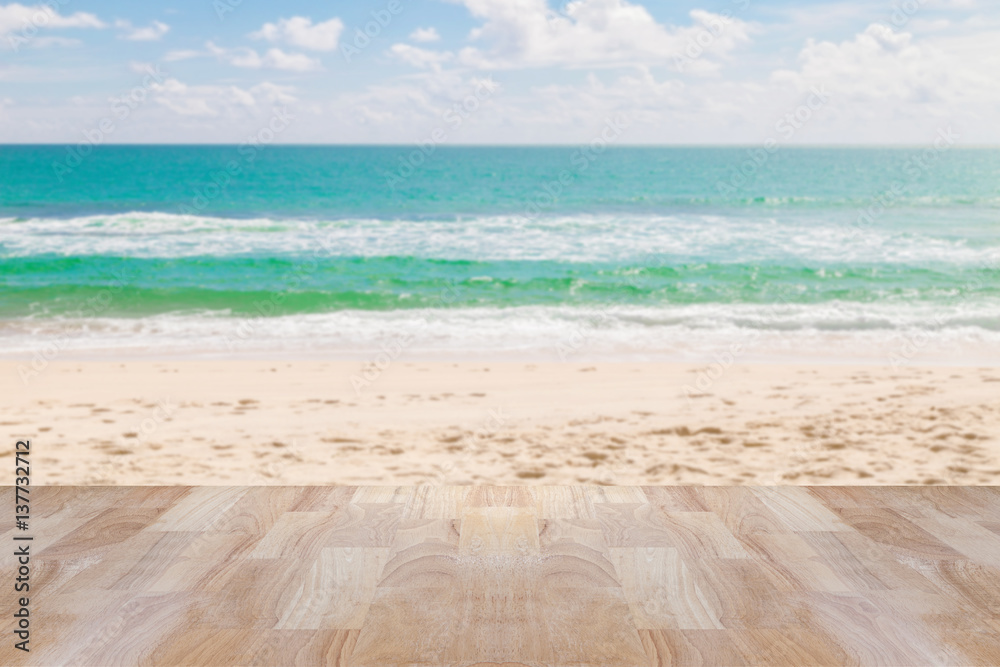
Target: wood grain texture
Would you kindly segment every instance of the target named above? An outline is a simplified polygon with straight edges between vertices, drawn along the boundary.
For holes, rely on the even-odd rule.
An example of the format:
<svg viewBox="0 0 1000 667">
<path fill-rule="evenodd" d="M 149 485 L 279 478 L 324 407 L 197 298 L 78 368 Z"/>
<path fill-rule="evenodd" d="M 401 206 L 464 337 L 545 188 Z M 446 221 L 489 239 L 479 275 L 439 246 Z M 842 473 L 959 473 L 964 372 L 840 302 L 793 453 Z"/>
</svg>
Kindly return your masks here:
<svg viewBox="0 0 1000 667">
<path fill-rule="evenodd" d="M 0 647 L 0 665 L 602 665 L 1000 665 L 1000 487 L 420 487 L 39 487 L 32 491 L 31 654 L 15 651 L 8 639 Z M 0 633 L 11 638 L 13 594 L 1 599 Z M 0 507 L 13 505 L 12 489 L 0 488 Z M 11 550 L 4 550 L 2 571 L 15 571 Z M 8 525 L 1 537 L 10 545 L 13 529 Z"/>
</svg>

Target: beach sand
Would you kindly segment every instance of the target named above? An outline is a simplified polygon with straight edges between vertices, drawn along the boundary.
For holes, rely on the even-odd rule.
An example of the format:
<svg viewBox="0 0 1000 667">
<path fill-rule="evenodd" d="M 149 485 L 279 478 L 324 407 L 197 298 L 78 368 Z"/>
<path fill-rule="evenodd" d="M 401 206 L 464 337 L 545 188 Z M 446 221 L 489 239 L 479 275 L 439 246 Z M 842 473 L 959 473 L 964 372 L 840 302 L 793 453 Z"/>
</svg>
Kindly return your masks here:
<svg viewBox="0 0 1000 667">
<path fill-rule="evenodd" d="M 27 362 L 3 361 L 0 389 L 7 456 L 12 456 L 14 439 L 31 438 L 33 485 L 423 484 L 799 484 L 1000 484 L 1000 368 L 803 365 L 737 365 L 729 368 L 661 363 L 458 363 L 399 360 L 382 368 L 344 361 L 204 361 L 54 362 L 22 381 Z"/>
</svg>

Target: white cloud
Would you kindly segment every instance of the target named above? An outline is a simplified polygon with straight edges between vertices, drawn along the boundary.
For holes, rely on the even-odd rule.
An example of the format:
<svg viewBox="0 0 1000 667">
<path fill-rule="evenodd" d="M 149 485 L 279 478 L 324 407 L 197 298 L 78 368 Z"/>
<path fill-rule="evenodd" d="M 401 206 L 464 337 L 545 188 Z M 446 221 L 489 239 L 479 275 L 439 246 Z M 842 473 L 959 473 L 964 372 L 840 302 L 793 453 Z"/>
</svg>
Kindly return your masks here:
<svg viewBox="0 0 1000 667">
<path fill-rule="evenodd" d="M 289 70 L 295 72 L 306 72 L 314 70 L 323 69 L 318 60 L 301 53 L 286 53 L 280 49 L 268 49 L 261 60 L 264 67 L 269 67 L 273 69 L 280 69 Z"/>
<path fill-rule="evenodd" d="M 196 50 L 172 50 L 165 55 L 163 59 L 168 62 L 186 60 L 200 57 L 206 54 Z"/>
<path fill-rule="evenodd" d="M 622 143 L 760 143 L 769 137 L 797 144 L 822 143 L 923 143 L 933 140 L 938 129 L 952 127 L 967 142 L 996 141 L 996 110 L 1000 108 L 1000 53 L 993 45 L 1000 41 L 998 32 L 916 36 L 873 26 L 842 42 L 811 40 L 799 44 L 797 65 L 781 69 L 761 68 L 738 77 L 689 78 L 677 76 L 654 65 L 637 64 L 618 75 L 596 67 L 583 83 L 568 82 L 564 76 L 532 77 L 536 85 L 509 85 L 463 129 L 462 141 L 572 143 L 588 140 L 605 119 L 621 115 L 630 121 Z M 396 43 L 389 54 L 425 71 L 409 79 L 381 82 L 363 93 L 338 98 L 336 115 L 343 119 L 343 131 L 362 140 L 406 142 L 420 140 L 434 121 L 432 113 L 443 97 L 430 92 L 435 85 L 449 91 L 461 90 L 460 69 L 442 67 L 457 60 L 448 53 Z M 828 95 L 828 100 L 810 112 L 808 122 L 790 137 L 783 134 L 781 122 L 812 99 L 814 87 Z"/>
<path fill-rule="evenodd" d="M 685 27 L 668 27 L 658 23 L 643 6 L 623 0 L 575 0 L 564 5 L 562 14 L 553 12 L 544 0 L 459 0 L 475 17 L 485 20 L 482 26 L 473 30 L 470 36 L 473 40 L 490 44 L 486 51 L 469 46 L 459 54 L 466 65 L 492 69 L 547 66 L 590 67 L 648 64 L 672 65 L 691 46 L 700 47 L 699 54 L 723 56 L 750 39 L 751 25 L 739 19 L 697 10 L 690 12 L 693 24 Z"/>
<path fill-rule="evenodd" d="M 158 41 L 171 29 L 168 25 L 159 21 L 153 21 L 150 26 L 141 28 L 136 28 L 128 20 L 119 20 L 115 22 L 115 27 L 125 31 L 119 38 L 132 41 Z"/>
<path fill-rule="evenodd" d="M 105 28 L 105 24 L 92 14 L 84 12 L 77 12 L 71 15 L 63 16 L 50 6 L 44 5 L 36 5 L 28 6 L 14 3 L 6 5 L 0 5 L 0 37 L 9 36 L 14 38 L 19 35 L 26 38 L 30 38 L 39 30 L 47 28 Z"/>
<path fill-rule="evenodd" d="M 224 86 L 204 85 L 192 86 L 181 82 L 174 78 L 168 78 L 161 84 L 153 84 L 151 88 L 153 101 L 177 115 L 189 117 L 206 117 L 241 118 L 254 115 L 277 104 L 288 104 L 296 101 L 291 88 L 267 82 L 246 89 L 235 86 Z"/>
<path fill-rule="evenodd" d="M 915 40 L 911 33 L 895 31 L 874 23 L 851 40 L 838 43 L 809 40 L 799 55 L 800 67 L 796 70 L 778 70 L 771 76 L 775 82 L 789 84 L 803 90 L 815 85 L 826 85 L 839 100 L 860 102 L 889 101 L 912 114 L 925 112 L 928 105 L 955 105 L 978 98 L 982 101 L 1000 98 L 1000 59 L 995 48 L 997 34 L 987 34 L 959 38 Z"/>
<path fill-rule="evenodd" d="M 289 19 L 282 18 L 276 23 L 265 23 L 259 31 L 250 34 L 251 38 L 262 39 L 273 42 L 284 42 L 300 48 L 316 51 L 331 51 L 337 48 L 344 25 L 340 18 L 334 18 L 324 22 L 313 25 L 312 20 L 306 17 L 295 16 Z"/>
<path fill-rule="evenodd" d="M 941 31 L 949 29 L 953 25 L 950 20 L 941 18 L 932 20 L 914 19 L 907 24 L 907 28 L 911 29 L 915 32 L 926 33 Z"/>
<path fill-rule="evenodd" d="M 496 100 L 503 95 L 501 82 L 460 73 L 453 70 L 423 72 L 391 82 L 372 84 L 362 91 L 342 94 L 329 104 L 322 115 L 326 129 L 337 134 L 326 134 L 325 140 L 343 140 L 380 143 L 407 143 L 425 139 L 434 128 L 440 128 L 446 132 L 449 141 L 459 140 L 470 135 L 480 123 L 489 122 L 492 128 L 499 121 L 493 108 Z M 475 113 L 463 112 L 460 122 L 456 125 L 455 109 L 471 98 L 479 99 Z"/>
<path fill-rule="evenodd" d="M 152 87 L 155 102 L 182 116 L 218 116 L 223 108 L 227 108 L 233 105 L 252 106 L 252 95 L 250 99 L 251 103 L 247 105 L 247 94 L 235 86 L 226 88 L 214 86 L 190 86 L 175 79 L 171 78 Z"/>
<path fill-rule="evenodd" d="M 400 60 L 414 67 L 437 69 L 444 63 L 452 59 L 453 54 L 449 52 L 443 52 L 427 50 L 407 44 L 400 43 L 394 45 L 389 49 L 389 53 Z"/>
<path fill-rule="evenodd" d="M 437 30 L 433 27 L 429 27 L 427 28 L 418 28 L 411 33 L 409 37 L 411 40 L 422 43 L 434 42 L 440 40 L 440 36 Z"/>
<path fill-rule="evenodd" d="M 302 54 L 287 53 L 277 48 L 268 49 L 263 55 L 258 54 L 255 50 L 247 48 L 228 49 L 217 46 L 209 41 L 206 45 L 208 53 L 236 67 L 255 69 L 265 68 L 300 72 L 317 70 L 322 69 L 319 61 Z M 173 52 L 174 60 L 184 59 L 179 56 L 188 54 L 182 52 Z"/>
<path fill-rule="evenodd" d="M 963 2 L 928 0 L 904 27 L 891 30 L 867 25 L 886 18 L 890 13 L 855 0 L 819 4 L 808 14 L 760 7 L 766 26 L 694 10 L 681 26 L 658 22 L 641 4 L 652 7 L 648 0 L 571 0 L 557 13 L 551 8 L 563 0 L 451 0 L 468 6 L 477 27 L 462 51 L 442 47 L 434 27 L 417 28 L 404 43 L 392 44 L 385 55 L 415 69 L 398 77 L 394 67 L 348 81 L 334 94 L 310 87 L 300 103 L 295 89 L 266 82 L 268 69 L 297 72 L 321 69 L 321 53 L 337 48 L 344 29 L 338 18 L 315 25 L 309 18 L 293 17 L 266 24 L 251 36 L 263 40 L 254 48 L 208 45 L 198 50 L 169 50 L 163 62 L 210 57 L 246 70 L 238 73 L 251 83 L 208 80 L 193 86 L 169 77 L 151 92 L 147 109 L 131 118 L 116 141 L 214 141 L 236 138 L 264 122 L 274 106 L 295 103 L 297 141 L 404 143 L 424 140 L 433 128 L 444 126 L 449 141 L 499 143 L 576 143 L 589 141 L 608 118 L 625 117 L 629 123 L 621 143 L 754 143 L 776 136 L 776 124 L 803 105 L 813 87 L 825 89 L 830 98 L 789 141 L 793 143 L 919 143 L 932 140 L 938 128 L 952 126 L 967 143 L 1000 142 L 1000 49 L 1000 14 L 988 2 L 978 2 L 981 12 L 969 17 L 953 9 Z M 106 96 L 97 89 L 82 103 L 49 104 L 47 99 L 3 91 L 16 99 L 0 101 L 0 135 L 10 141 L 72 141 L 82 127 L 107 113 Z M 493 68 L 503 88 L 454 129 L 442 115 L 473 92 L 475 68 Z M 76 68 L 0 65 L 0 81 L 44 82 L 55 90 L 80 74 Z M 103 27 L 95 16 L 77 14 L 60 18 L 76 27 Z M 29 45 L 68 44 L 57 31 L 39 32 Z M 9 5 L 0 7 L 0 28 L 12 25 Z"/>
<path fill-rule="evenodd" d="M 284 86 L 265 81 L 252 88 L 251 92 L 256 95 L 262 97 L 271 104 L 291 104 L 299 101 L 293 94 L 294 88 L 290 86 Z"/>
<path fill-rule="evenodd" d="M 66 48 L 82 46 L 83 42 L 78 39 L 50 36 L 37 37 L 29 41 L 29 47 L 34 48 L 61 47 Z"/>
<path fill-rule="evenodd" d="M 302 54 L 287 53 L 277 48 L 270 48 L 261 58 L 262 67 L 275 69 L 301 72 L 318 70 L 322 69 L 319 61 Z"/>
</svg>

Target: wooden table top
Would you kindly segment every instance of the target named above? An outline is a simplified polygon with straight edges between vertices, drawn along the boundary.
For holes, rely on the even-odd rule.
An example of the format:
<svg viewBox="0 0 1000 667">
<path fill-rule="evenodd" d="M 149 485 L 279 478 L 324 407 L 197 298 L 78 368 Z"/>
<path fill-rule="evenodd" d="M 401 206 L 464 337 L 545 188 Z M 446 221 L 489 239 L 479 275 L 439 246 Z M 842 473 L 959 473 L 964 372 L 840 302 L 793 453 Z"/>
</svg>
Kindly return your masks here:
<svg viewBox="0 0 1000 667">
<path fill-rule="evenodd" d="M 1000 487 L 437 487 L 44 487 L 31 490 L 31 654 L 13 649 L 15 595 L 4 581 L 0 665 L 464 665 L 500 663 L 534 665 L 1000 665 Z M 13 528 L 7 523 L 2 576 L 14 579 Z M 5 486 L 0 506 L 13 509 L 13 490 Z"/>
</svg>

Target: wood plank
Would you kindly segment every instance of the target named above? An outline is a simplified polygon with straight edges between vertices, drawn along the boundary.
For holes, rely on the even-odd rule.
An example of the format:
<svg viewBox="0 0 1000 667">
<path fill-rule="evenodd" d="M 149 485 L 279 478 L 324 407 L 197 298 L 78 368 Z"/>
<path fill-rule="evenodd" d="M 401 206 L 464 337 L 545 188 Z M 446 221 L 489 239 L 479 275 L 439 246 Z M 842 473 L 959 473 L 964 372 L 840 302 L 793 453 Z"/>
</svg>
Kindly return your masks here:
<svg viewBox="0 0 1000 667">
<path fill-rule="evenodd" d="M 768 508 L 772 510 L 791 531 L 845 531 L 849 529 L 835 512 L 826 506 L 806 488 L 800 487 L 754 487 L 752 491 Z"/>
<path fill-rule="evenodd" d="M 496 507 L 469 508 L 462 517 L 459 545 L 460 552 L 464 555 L 479 557 L 507 554 L 516 554 L 526 557 L 539 555 L 539 533 L 534 513 L 524 508 Z"/>
<path fill-rule="evenodd" d="M 916 524 L 891 509 L 879 508 L 869 508 L 855 509 L 839 508 L 835 511 L 844 521 L 859 533 L 889 550 L 893 555 L 932 560 L 954 560 L 964 558 L 961 553 L 947 544 L 939 540 Z"/>
<path fill-rule="evenodd" d="M 469 491 L 468 487 L 441 487 L 425 485 L 414 489 L 405 506 L 402 518 L 407 519 L 458 519 L 462 517 L 463 509 Z"/>
<path fill-rule="evenodd" d="M 723 629 L 718 612 L 705 594 L 697 571 L 689 568 L 675 548 L 653 548 L 611 549 L 612 560 L 625 593 L 636 627 L 640 629 L 704 630 Z"/>
<path fill-rule="evenodd" d="M 188 531 L 195 530 L 212 530 L 215 522 L 223 520 L 226 515 L 226 511 L 239 501 L 249 490 L 248 488 L 234 487 L 199 487 L 192 488 L 166 511 L 152 527 L 156 530 Z"/>
<path fill-rule="evenodd" d="M 388 548 L 367 548 L 335 547 L 323 549 L 304 577 L 299 578 L 286 590 L 281 602 L 278 621 L 274 628 L 304 630 L 339 629 L 360 630 L 375 592 L 375 588 L 388 554 Z"/>
<path fill-rule="evenodd" d="M 355 665 L 665 665 L 1000 664 L 1000 488 L 815 487 L 578 487 L 269 487 L 40 488 L 33 498 L 32 605 L 33 651 L 24 657 L 7 642 L 0 645 L 0 664 Z M 16 622 L 6 600 L 0 631 L 9 638 Z M 13 550 L 5 550 L 0 567 L 14 571 Z"/>
</svg>

